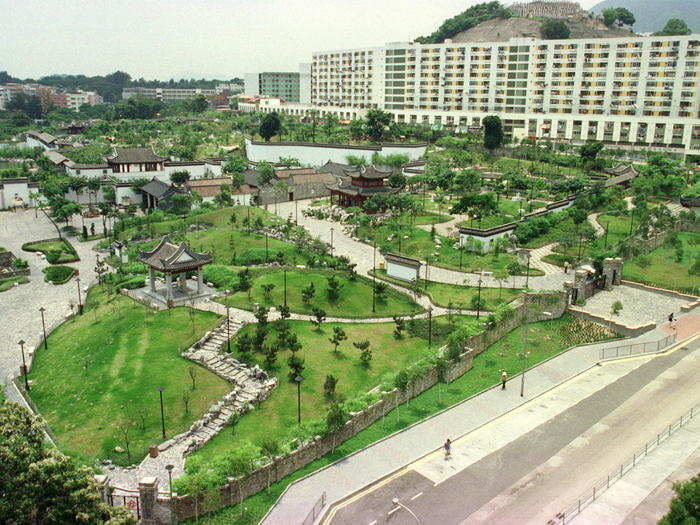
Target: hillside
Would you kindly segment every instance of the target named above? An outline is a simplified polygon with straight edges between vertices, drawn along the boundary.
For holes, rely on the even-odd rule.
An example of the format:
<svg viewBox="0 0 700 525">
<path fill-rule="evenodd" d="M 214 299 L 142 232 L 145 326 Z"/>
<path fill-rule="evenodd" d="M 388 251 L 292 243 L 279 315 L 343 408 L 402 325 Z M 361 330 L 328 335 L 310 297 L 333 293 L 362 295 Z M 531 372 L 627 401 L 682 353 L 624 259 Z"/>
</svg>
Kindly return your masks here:
<svg viewBox="0 0 700 525">
<path fill-rule="evenodd" d="M 647 33 L 661 30 L 669 18 L 682 18 L 694 33 L 700 33 L 700 2 L 696 0 L 604 0 L 590 9 L 594 12 L 598 13 L 607 8 L 624 7 L 630 10 L 637 20 L 633 28 L 636 33 Z"/>
<path fill-rule="evenodd" d="M 457 34 L 452 37 L 453 42 L 470 42 L 507 41 L 512 38 L 529 37 L 540 38 L 540 29 L 541 21 L 527 18 L 513 18 L 504 19 L 494 19 L 488 20 Z M 586 16 L 578 16 L 562 19 L 569 28 L 571 33 L 570 38 L 621 37 L 633 35 L 628 29 L 617 27 L 606 27 L 600 19 Z"/>
</svg>

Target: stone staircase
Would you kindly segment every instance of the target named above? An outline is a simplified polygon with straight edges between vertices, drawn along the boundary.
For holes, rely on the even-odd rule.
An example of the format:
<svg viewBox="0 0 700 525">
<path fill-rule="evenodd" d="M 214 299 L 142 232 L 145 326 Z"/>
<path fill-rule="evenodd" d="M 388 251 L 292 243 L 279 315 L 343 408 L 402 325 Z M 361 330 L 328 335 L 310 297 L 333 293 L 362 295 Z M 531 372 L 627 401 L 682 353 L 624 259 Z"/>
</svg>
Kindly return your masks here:
<svg viewBox="0 0 700 525">
<path fill-rule="evenodd" d="M 229 329 L 225 318 L 216 328 L 209 332 L 194 345 L 182 353 L 183 356 L 200 364 L 234 385 L 233 389 L 219 401 L 210 407 L 209 411 L 200 419 L 194 422 L 186 432 L 175 436 L 159 446 L 159 450 L 164 451 L 176 444 L 183 449 L 183 457 L 200 448 L 208 441 L 224 429 L 232 417 L 244 414 L 252 409 L 254 405 L 266 399 L 277 384 L 277 378 L 271 377 L 256 365 L 252 367 L 238 361 L 226 353 L 221 351 L 227 340 L 227 332 L 232 336 L 240 330 L 244 324 L 231 320 Z"/>
</svg>

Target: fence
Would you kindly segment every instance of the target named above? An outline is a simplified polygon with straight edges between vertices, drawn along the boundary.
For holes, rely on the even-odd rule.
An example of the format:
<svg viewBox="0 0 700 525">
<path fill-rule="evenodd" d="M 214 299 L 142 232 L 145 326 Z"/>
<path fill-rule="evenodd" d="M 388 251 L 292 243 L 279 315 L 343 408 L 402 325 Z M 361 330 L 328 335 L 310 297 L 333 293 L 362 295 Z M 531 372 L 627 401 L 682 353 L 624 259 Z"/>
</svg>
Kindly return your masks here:
<svg viewBox="0 0 700 525">
<path fill-rule="evenodd" d="M 647 442 L 640 448 L 635 451 L 631 457 L 621 464 L 605 478 L 596 483 L 588 490 L 578 498 L 578 500 L 563 510 L 556 514 L 556 516 L 548 521 L 548 525 L 563 525 L 579 514 L 588 505 L 592 503 L 613 484 L 620 479 L 635 466 L 638 461 L 656 448 L 667 439 L 675 432 L 682 428 L 683 424 L 691 420 L 696 413 L 698 406 L 691 408 L 689 412 L 681 416 L 680 419 L 673 422 L 665 429 L 657 434 L 655 438 Z"/>
<path fill-rule="evenodd" d="M 301 525 L 312 525 L 316 519 L 320 514 L 325 505 L 326 501 L 326 493 L 327 492 L 323 491 L 320 497 L 316 502 L 306 517 L 303 521 Z"/>
<path fill-rule="evenodd" d="M 664 349 L 668 346 L 676 342 L 676 332 L 656 341 L 652 341 L 627 345 L 623 345 L 610 348 L 602 348 L 599 352 L 599 358 L 601 361 L 640 355 L 651 353 L 657 353 Z"/>
</svg>

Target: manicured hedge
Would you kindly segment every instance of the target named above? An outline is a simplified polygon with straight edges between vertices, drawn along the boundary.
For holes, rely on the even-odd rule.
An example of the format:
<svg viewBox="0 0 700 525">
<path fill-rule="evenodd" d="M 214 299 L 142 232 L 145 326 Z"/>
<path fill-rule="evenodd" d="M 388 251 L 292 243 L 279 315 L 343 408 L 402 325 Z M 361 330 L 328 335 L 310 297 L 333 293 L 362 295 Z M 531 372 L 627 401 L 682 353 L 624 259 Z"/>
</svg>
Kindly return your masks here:
<svg viewBox="0 0 700 525">
<path fill-rule="evenodd" d="M 45 281 L 50 282 L 57 285 L 65 283 L 69 280 L 75 275 L 76 271 L 74 268 L 66 266 L 56 265 L 58 266 L 51 266 L 47 267 L 42 270 L 45 276 Z"/>
</svg>

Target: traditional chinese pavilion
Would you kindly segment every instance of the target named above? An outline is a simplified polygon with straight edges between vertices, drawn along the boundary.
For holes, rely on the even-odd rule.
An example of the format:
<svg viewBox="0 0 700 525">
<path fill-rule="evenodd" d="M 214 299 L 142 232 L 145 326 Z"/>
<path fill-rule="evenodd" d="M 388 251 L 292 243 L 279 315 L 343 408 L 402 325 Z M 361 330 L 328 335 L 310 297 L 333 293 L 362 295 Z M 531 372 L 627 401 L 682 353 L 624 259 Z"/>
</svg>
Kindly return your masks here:
<svg viewBox="0 0 700 525">
<path fill-rule="evenodd" d="M 390 187 L 386 185 L 386 179 L 393 173 L 391 169 L 383 169 L 373 166 L 363 167 L 354 170 L 344 169 L 345 176 L 350 178 L 350 184 L 341 185 L 336 188 L 331 188 L 331 203 L 346 207 L 357 206 L 362 207 L 366 200 L 376 194 L 390 194 L 397 193 L 398 189 Z"/>
<path fill-rule="evenodd" d="M 185 300 L 195 296 L 200 296 L 203 292 L 202 266 L 213 262 L 209 254 L 195 252 L 188 247 L 186 243 L 174 244 L 167 234 L 153 250 L 139 253 L 138 260 L 149 267 L 150 291 L 149 295 L 169 305 L 180 298 Z M 190 290 L 187 285 L 187 272 L 197 271 L 197 281 L 196 290 Z M 155 270 L 165 274 L 165 289 L 158 289 L 156 285 Z M 173 276 L 179 277 L 179 282 L 176 287 L 173 287 Z"/>
<path fill-rule="evenodd" d="M 115 148 L 110 155 L 105 156 L 105 160 L 112 169 L 113 173 L 124 173 L 143 172 L 160 171 L 164 170 L 164 163 L 170 158 L 157 155 L 152 148 Z"/>
</svg>

